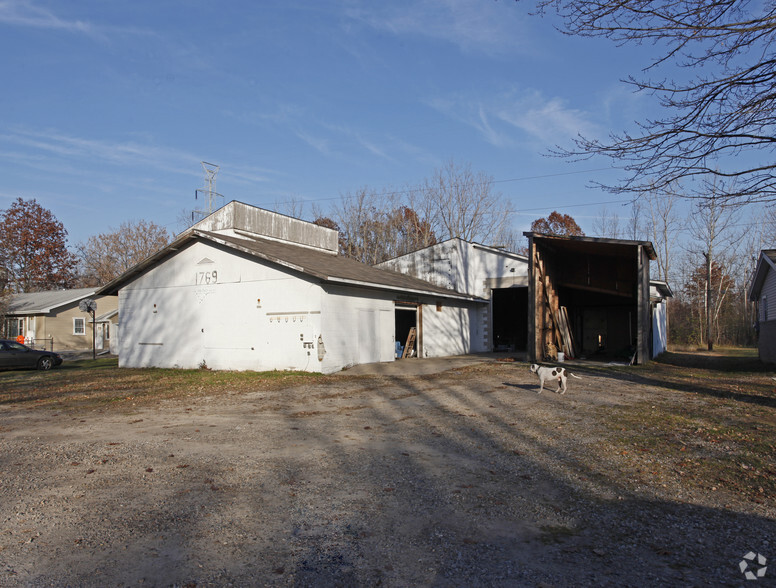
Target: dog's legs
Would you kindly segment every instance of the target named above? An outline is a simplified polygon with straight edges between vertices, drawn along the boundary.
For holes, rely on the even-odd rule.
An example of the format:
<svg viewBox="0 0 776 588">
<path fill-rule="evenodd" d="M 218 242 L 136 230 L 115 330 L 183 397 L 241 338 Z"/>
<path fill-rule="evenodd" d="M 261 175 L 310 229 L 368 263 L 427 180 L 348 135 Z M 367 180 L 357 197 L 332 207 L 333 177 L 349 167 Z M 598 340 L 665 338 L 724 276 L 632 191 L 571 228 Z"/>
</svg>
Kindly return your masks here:
<svg viewBox="0 0 776 588">
<path fill-rule="evenodd" d="M 538 394 L 541 394 L 543 390 L 544 380 L 543 378 L 540 378 L 540 388 L 538 392 Z"/>
</svg>

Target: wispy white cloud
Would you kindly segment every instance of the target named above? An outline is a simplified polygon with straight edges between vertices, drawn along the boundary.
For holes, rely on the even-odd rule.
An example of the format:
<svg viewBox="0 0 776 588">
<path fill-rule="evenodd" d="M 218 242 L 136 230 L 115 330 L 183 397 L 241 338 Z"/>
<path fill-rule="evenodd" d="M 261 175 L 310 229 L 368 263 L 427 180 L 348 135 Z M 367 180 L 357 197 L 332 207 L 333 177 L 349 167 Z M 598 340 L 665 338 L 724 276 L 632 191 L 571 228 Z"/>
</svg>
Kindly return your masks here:
<svg viewBox="0 0 776 588">
<path fill-rule="evenodd" d="M 428 104 L 446 116 L 470 126 L 480 133 L 487 142 L 498 147 L 508 147 L 523 144 L 527 141 L 545 147 L 566 143 L 580 134 L 590 137 L 599 136 L 601 129 L 590 114 L 582 110 L 569 106 L 567 100 L 557 97 L 547 98 L 538 90 L 511 91 L 492 96 L 486 100 L 464 96 L 455 96 L 429 100 Z"/>
<path fill-rule="evenodd" d="M 149 35 L 150 31 L 128 27 L 96 24 L 91 22 L 81 20 L 62 18 L 50 10 L 37 5 L 30 0 L 0 0 L 0 24 L 15 26 L 54 30 L 59 30 L 76 34 L 81 34 L 104 40 L 112 33 L 123 33 Z"/>
<path fill-rule="evenodd" d="M 95 34 L 94 26 L 89 23 L 77 20 L 67 20 L 60 18 L 50 11 L 35 5 L 30 1 L 8 0 L 0 0 L 0 22 L 5 24 L 48 29 L 57 29 L 80 33 Z"/>
<path fill-rule="evenodd" d="M 141 170 L 141 176 L 161 173 L 170 176 L 186 176 L 192 178 L 193 186 L 202 178 L 201 165 L 202 156 L 189 152 L 155 144 L 152 139 L 146 137 L 139 140 L 109 141 L 78 137 L 51 130 L 16 129 L 0 133 L 0 155 L 4 160 L 54 175 L 80 176 L 97 167 L 103 169 L 108 165 L 119 169 L 122 175 L 136 174 L 136 170 Z M 279 174 L 273 170 L 234 162 L 222 162 L 222 166 L 231 180 L 249 184 L 266 183 Z"/>
<path fill-rule="evenodd" d="M 14 129 L 12 131 L 0 134 L 0 144 L 14 144 L 31 150 L 35 153 L 46 153 L 73 160 L 83 160 L 100 161 L 125 166 L 147 166 L 160 171 L 189 175 L 192 169 L 199 165 L 199 159 L 192 154 L 152 144 L 132 141 L 119 141 L 115 142 L 90 139 L 63 134 L 55 130 Z"/>
<path fill-rule="evenodd" d="M 312 135 L 310 132 L 302 130 L 297 130 L 295 133 L 297 137 L 314 149 L 324 155 L 333 155 L 333 150 L 330 142 L 328 139 Z"/>
<path fill-rule="evenodd" d="M 493 116 L 492 107 L 484 104 L 475 99 L 459 96 L 437 98 L 427 101 L 430 106 L 446 116 L 471 127 L 478 131 L 488 143 L 498 147 L 508 147 L 514 144 L 512 137 L 506 130 L 495 130 L 491 122 Z"/>
<path fill-rule="evenodd" d="M 498 106 L 495 114 L 498 118 L 533 137 L 539 142 L 546 145 L 555 145 L 567 143 L 579 135 L 590 137 L 598 136 L 601 132 L 601 128 L 593 121 L 590 114 L 569 105 L 567 100 L 559 97 L 546 98 L 541 92 L 534 90 L 512 99 L 508 97 Z"/>
<path fill-rule="evenodd" d="M 365 138 L 361 132 L 352 128 L 340 125 L 336 125 L 325 123 L 322 126 L 337 135 L 343 137 L 351 143 L 355 145 L 360 149 L 364 149 L 373 154 L 381 158 L 389 160 L 394 160 L 386 152 L 385 148 L 380 146 L 374 141 Z"/>
<path fill-rule="evenodd" d="M 521 31 L 529 30 L 522 24 L 520 11 L 508 2 L 475 2 L 468 0 L 422 0 L 408 3 L 396 3 L 388 2 L 349 6 L 345 13 L 348 17 L 375 29 L 398 35 L 409 35 L 429 37 L 456 45 L 466 52 L 482 52 L 490 54 L 500 54 L 522 47 L 526 36 Z"/>
</svg>

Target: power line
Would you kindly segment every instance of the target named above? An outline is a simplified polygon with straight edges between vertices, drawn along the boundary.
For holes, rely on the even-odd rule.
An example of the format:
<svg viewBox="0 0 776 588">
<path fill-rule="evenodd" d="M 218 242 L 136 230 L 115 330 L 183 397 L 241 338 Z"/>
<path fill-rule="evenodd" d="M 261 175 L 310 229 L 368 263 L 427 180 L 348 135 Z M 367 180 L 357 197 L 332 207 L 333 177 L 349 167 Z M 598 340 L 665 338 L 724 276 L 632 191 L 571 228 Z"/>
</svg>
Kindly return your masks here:
<svg viewBox="0 0 776 588">
<path fill-rule="evenodd" d="M 605 168 L 597 168 L 567 172 L 561 172 L 550 174 L 503 179 L 499 180 L 494 179 L 481 183 L 491 185 L 505 183 L 543 179 L 603 171 L 611 171 L 617 168 L 607 167 Z M 419 185 L 404 189 L 379 192 L 375 192 L 373 196 L 390 196 L 405 195 L 417 191 L 422 191 L 426 189 Z M 349 194 L 335 197 L 330 197 L 310 199 L 301 198 L 302 202 L 313 203 L 323 202 L 353 198 L 358 194 Z M 286 200 L 272 203 L 275 205 L 296 203 L 297 200 Z M 615 202 L 623 203 L 621 201 L 610 201 Z M 587 206 L 585 205 L 572 205 L 575 206 Z M 545 210 L 543 208 L 534 210 Z M 481 182 L 474 182 L 473 184 Z"/>
</svg>

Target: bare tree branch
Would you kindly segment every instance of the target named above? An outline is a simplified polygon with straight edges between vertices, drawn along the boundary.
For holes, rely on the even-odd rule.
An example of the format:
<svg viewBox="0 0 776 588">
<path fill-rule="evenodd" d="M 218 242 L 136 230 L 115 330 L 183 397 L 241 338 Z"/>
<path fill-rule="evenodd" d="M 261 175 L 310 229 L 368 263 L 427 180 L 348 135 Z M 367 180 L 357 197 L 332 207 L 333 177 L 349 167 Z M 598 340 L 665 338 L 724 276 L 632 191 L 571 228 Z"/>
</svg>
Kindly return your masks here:
<svg viewBox="0 0 776 588">
<path fill-rule="evenodd" d="M 538 12 L 554 11 L 562 18 L 564 34 L 612 39 L 617 45 L 650 43 L 656 47 L 656 57 L 642 69 L 645 74 L 659 71 L 662 66 L 673 65 L 693 70 L 691 81 L 638 79 L 632 76 L 627 82 L 637 91 L 652 94 L 666 113 L 661 119 L 641 121 L 637 134 L 625 132 L 611 134 L 606 140 L 579 136 L 573 148 L 556 148 L 554 155 L 576 159 L 603 154 L 620 164 L 628 176 L 618 184 L 598 186 L 614 193 L 642 194 L 650 190 L 664 191 L 677 182 L 697 182 L 694 190 L 682 195 L 687 198 L 707 198 L 713 178 L 737 180 L 726 184 L 728 191 L 715 197 L 720 205 L 756 203 L 776 201 L 776 161 L 773 157 L 776 89 L 776 56 L 773 49 L 776 36 L 776 2 L 768 0 L 758 5 L 742 0 L 538 0 Z"/>
</svg>

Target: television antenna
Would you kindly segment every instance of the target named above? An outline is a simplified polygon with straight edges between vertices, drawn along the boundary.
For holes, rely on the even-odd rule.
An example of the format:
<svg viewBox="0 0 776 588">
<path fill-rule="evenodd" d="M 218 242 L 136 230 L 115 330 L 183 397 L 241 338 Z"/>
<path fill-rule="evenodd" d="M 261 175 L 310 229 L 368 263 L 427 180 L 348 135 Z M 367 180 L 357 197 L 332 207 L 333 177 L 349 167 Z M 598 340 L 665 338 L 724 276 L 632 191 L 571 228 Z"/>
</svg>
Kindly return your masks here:
<svg viewBox="0 0 776 588">
<path fill-rule="evenodd" d="M 224 196 L 216 192 L 216 177 L 220 169 L 218 165 L 202 161 L 200 162 L 205 173 L 205 183 L 203 189 L 195 189 L 195 200 L 199 200 L 199 197 L 202 196 L 204 207 L 199 209 L 195 209 L 192 213 L 192 221 L 194 221 L 194 214 L 199 215 L 200 219 L 210 215 L 215 209 L 220 208 L 223 203 Z M 215 203 L 219 197 L 221 200 L 221 205 L 215 207 Z"/>
</svg>

